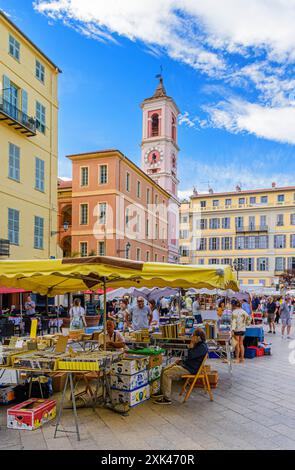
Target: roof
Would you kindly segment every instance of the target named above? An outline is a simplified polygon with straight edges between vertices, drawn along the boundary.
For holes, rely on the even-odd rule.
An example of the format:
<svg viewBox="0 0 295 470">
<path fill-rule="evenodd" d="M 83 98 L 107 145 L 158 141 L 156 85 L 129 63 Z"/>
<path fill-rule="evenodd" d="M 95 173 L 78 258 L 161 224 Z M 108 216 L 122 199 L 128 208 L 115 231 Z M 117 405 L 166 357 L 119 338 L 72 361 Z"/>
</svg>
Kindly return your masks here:
<svg viewBox="0 0 295 470">
<path fill-rule="evenodd" d="M 71 189 L 72 187 L 72 180 L 63 180 L 59 178 L 58 181 L 58 189 Z"/>
<path fill-rule="evenodd" d="M 160 76 L 159 81 L 159 83 L 152 97 L 147 98 L 142 102 L 142 106 L 145 103 L 150 102 L 163 98 L 165 98 L 171 101 L 172 101 L 178 112 L 179 114 L 180 112 L 173 98 L 167 95 L 165 87 L 163 82 L 163 78 L 164 77 Z"/>
<path fill-rule="evenodd" d="M 234 191 L 228 192 L 206 193 L 194 195 L 191 196 L 191 199 L 203 199 L 208 197 L 225 196 L 238 196 L 246 194 L 254 194 L 266 192 L 279 192 L 286 191 L 290 190 L 290 191 L 294 190 L 295 192 L 295 186 L 288 186 L 284 187 L 277 187 L 265 188 L 248 190 Z"/>
<path fill-rule="evenodd" d="M 0 19 L 1 17 L 12 27 L 28 42 L 48 61 L 51 65 L 54 68 L 60 73 L 62 73 L 61 69 L 43 52 L 42 51 L 29 37 L 13 22 L 10 19 L 4 12 L 0 10 Z"/>
<path fill-rule="evenodd" d="M 131 166 L 137 170 L 143 177 L 147 179 L 154 185 L 163 193 L 165 193 L 166 197 L 176 199 L 173 195 L 169 193 L 163 188 L 159 185 L 146 173 L 138 166 L 131 160 L 126 156 L 119 150 L 115 149 L 107 149 L 103 150 L 99 150 L 94 152 L 89 152 L 77 154 L 69 155 L 68 154 L 67 158 L 72 159 L 90 156 L 94 156 L 94 157 L 99 154 L 117 154 L 121 159 L 126 161 L 129 166 Z"/>
</svg>

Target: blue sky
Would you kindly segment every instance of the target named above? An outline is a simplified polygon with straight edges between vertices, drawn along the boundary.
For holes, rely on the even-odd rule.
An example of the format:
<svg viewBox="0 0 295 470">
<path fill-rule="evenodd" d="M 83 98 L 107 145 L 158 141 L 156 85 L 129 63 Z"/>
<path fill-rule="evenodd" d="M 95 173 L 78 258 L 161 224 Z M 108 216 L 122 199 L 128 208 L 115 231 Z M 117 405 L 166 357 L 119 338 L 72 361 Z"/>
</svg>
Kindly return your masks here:
<svg viewBox="0 0 295 470">
<path fill-rule="evenodd" d="M 60 115 L 59 132 L 59 176 L 71 177 L 70 164 L 64 155 L 107 148 L 117 148 L 139 164 L 140 160 L 141 120 L 140 102 L 152 94 L 157 84 L 155 77 L 162 64 L 165 84 L 168 94 L 173 96 L 181 111 L 179 130 L 179 174 L 181 195 L 189 194 L 193 186 L 202 191 L 207 190 L 209 185 L 216 190 L 233 189 L 238 182 L 245 188 L 269 186 L 273 180 L 280 185 L 295 184 L 295 83 L 294 77 L 295 49 L 294 23 L 295 17 L 295 0 L 150 0 L 107 0 L 0 0 L 0 6 L 11 18 L 63 71 L 59 84 Z"/>
</svg>

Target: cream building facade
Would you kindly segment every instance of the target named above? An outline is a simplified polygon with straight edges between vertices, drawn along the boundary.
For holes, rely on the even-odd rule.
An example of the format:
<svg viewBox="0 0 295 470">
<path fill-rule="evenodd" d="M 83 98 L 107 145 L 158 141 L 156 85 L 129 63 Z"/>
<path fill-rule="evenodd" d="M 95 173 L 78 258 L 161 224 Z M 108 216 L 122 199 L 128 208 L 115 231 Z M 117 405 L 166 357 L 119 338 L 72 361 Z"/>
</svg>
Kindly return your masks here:
<svg viewBox="0 0 295 470">
<path fill-rule="evenodd" d="M 0 252 L 3 257 L 9 255 L 11 259 L 39 259 L 57 256 L 57 214 L 58 102 L 58 76 L 60 71 L 56 65 L 22 32 L 0 11 L 0 153 L 1 157 L 0 190 L 1 199 L 0 212 L 1 223 L 0 228 Z"/>
<path fill-rule="evenodd" d="M 195 191 L 190 201 L 182 202 L 180 212 L 180 263 L 211 264 L 231 264 L 237 271 L 241 283 L 246 285 L 277 286 L 280 274 L 287 269 L 295 269 L 295 186 L 289 187 L 277 187 L 275 183 L 268 189 L 241 190 L 238 186 L 234 192 L 199 194 Z"/>
</svg>

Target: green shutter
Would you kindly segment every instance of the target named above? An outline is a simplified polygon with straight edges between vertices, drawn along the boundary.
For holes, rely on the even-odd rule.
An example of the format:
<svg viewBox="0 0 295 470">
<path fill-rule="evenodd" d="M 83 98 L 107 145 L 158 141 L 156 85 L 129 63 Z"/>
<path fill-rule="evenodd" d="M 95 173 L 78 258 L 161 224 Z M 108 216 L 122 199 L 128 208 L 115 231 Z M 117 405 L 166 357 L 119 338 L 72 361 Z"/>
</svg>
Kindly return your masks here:
<svg viewBox="0 0 295 470">
<path fill-rule="evenodd" d="M 8 102 L 10 102 L 10 80 L 7 76 L 3 75 L 3 98 Z"/>
</svg>

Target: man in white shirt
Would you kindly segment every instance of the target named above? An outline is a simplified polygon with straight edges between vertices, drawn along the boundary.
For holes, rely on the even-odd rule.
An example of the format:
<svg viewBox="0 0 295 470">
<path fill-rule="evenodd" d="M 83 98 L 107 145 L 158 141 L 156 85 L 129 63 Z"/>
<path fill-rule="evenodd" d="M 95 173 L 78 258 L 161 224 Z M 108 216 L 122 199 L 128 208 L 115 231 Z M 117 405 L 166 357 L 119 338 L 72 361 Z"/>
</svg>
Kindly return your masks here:
<svg viewBox="0 0 295 470">
<path fill-rule="evenodd" d="M 109 349 L 121 349 L 125 348 L 125 342 L 123 337 L 120 332 L 116 331 L 115 329 L 115 325 L 114 321 L 109 319 L 106 324 L 106 348 Z M 101 333 L 99 337 L 99 343 L 100 347 L 104 345 L 104 333 Z"/>
<path fill-rule="evenodd" d="M 200 305 L 197 299 L 196 297 L 192 305 L 192 312 L 194 317 L 197 322 L 198 323 L 202 323 L 202 317 L 200 313 Z"/>
</svg>

